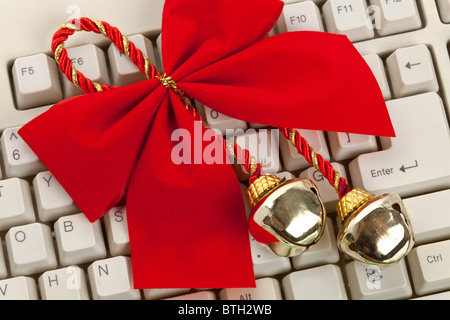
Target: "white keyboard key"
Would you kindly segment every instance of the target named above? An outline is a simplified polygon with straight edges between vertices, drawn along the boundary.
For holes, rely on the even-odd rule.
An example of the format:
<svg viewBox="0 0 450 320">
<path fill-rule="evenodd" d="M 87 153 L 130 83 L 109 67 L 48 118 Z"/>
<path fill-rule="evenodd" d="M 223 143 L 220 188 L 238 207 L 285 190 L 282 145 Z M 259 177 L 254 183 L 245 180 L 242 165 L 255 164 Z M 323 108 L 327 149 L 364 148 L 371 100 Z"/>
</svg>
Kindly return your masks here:
<svg viewBox="0 0 450 320">
<path fill-rule="evenodd" d="M 13 178 L 0 181 L 0 231 L 6 230 L 16 225 L 26 224 L 31 223 L 36 221 L 31 193 L 29 184 L 27 181 L 17 178 Z"/>
<path fill-rule="evenodd" d="M 374 54 L 364 55 L 363 57 L 370 68 L 376 79 L 378 83 L 382 93 L 385 100 L 387 100 L 391 99 L 391 94 L 386 74 L 385 69 L 383 63 L 381 59 L 378 55 Z"/>
<path fill-rule="evenodd" d="M 119 256 L 111 258 L 97 261 L 91 264 L 88 268 L 88 276 L 92 294 L 94 300 L 139 300 L 141 297 L 139 289 L 134 289 L 131 264 L 131 259 L 128 257 Z"/>
<path fill-rule="evenodd" d="M 58 219 L 54 226 L 55 235 L 58 252 L 60 259 L 60 263 L 64 266 L 68 266 L 74 264 L 79 264 L 99 259 L 105 258 L 107 254 L 105 245 L 102 233 L 100 221 L 98 220 L 93 223 L 89 222 L 85 215 L 81 213 L 73 215 L 65 216 Z"/>
<path fill-rule="evenodd" d="M 369 265 L 353 261 L 347 264 L 345 268 L 349 288 L 352 299 L 357 300 L 383 300 L 406 299 L 412 297 L 412 290 L 407 271 L 405 261 L 403 260 L 396 264 L 385 268 L 380 268 L 376 266 Z"/>
<path fill-rule="evenodd" d="M 50 227 L 40 223 L 34 223 L 26 225 L 11 228 L 5 236 L 7 250 L 11 273 L 14 276 L 35 274 L 47 270 L 56 268 L 57 262 Z"/>
<path fill-rule="evenodd" d="M 89 296 L 85 273 L 84 270 L 77 266 L 71 266 L 64 268 L 45 272 L 40 276 L 38 280 L 41 296 L 43 300 L 88 300 Z"/>
<path fill-rule="evenodd" d="M 202 106 L 203 108 L 204 115 L 203 119 L 210 128 L 219 130 L 223 136 L 224 135 L 231 136 L 231 135 L 242 134 L 248 127 L 246 122 L 241 120 L 235 119 L 218 112 L 206 106 Z M 200 102 L 195 105 L 199 106 Z"/>
<path fill-rule="evenodd" d="M 450 0 L 437 0 L 439 11 L 441 18 L 444 23 L 450 23 Z"/>
<path fill-rule="evenodd" d="M 330 150 L 332 155 L 334 159 L 338 161 L 350 159 L 354 158 L 361 154 L 366 153 L 374 152 L 378 151 L 378 147 L 376 139 L 374 136 L 366 135 L 354 134 L 346 133 L 328 132 L 328 136 L 330 144 Z"/>
<path fill-rule="evenodd" d="M 284 273 L 291 271 L 291 264 L 289 258 L 285 257 L 281 257 L 273 253 L 269 248 L 262 244 L 258 242 L 250 235 L 250 242 L 253 265 L 255 277 L 258 278 L 266 277 Z"/>
<path fill-rule="evenodd" d="M 108 69 L 104 52 L 96 46 L 91 44 L 87 44 L 82 46 L 67 48 L 68 57 L 70 58 L 74 67 L 86 77 L 95 82 L 101 84 L 110 84 Z M 63 77 L 63 88 L 65 97 L 70 97 L 84 93 L 81 89 L 77 87 L 64 76 Z"/>
<path fill-rule="evenodd" d="M 274 174 L 280 171 L 279 140 L 279 131 L 274 129 L 261 129 L 257 132 L 256 130 L 250 129 L 245 134 L 235 137 L 235 143 L 241 147 L 247 149 L 250 153 L 262 166 L 264 172 Z M 250 176 L 243 167 L 239 165 L 237 168 L 237 174 L 240 180 L 245 180 Z"/>
<path fill-rule="evenodd" d="M 366 0 L 328 0 L 322 8 L 327 29 L 327 32 L 347 35 L 350 41 L 355 42 L 372 38 L 374 37 L 374 32 L 373 28 L 370 24 L 370 20 L 368 16 Z"/>
<path fill-rule="evenodd" d="M 187 294 L 169 298 L 165 299 L 166 300 L 217 300 L 216 297 L 215 293 L 210 291 L 202 291 L 198 292 L 190 293 Z"/>
<path fill-rule="evenodd" d="M 49 171 L 45 171 L 38 174 L 33 180 L 33 187 L 35 195 L 37 211 L 40 221 L 47 222 L 56 220 L 62 216 L 79 212 L 78 208 L 75 204 L 72 199 L 56 179 Z"/>
<path fill-rule="evenodd" d="M 130 251 L 129 238 L 127 222 L 126 207 L 124 206 L 119 206 L 111 209 L 103 218 L 104 223 L 107 237 L 110 254 L 114 256 L 119 255 L 129 255 Z"/>
<path fill-rule="evenodd" d="M 347 300 L 347 296 L 341 271 L 336 265 L 325 265 L 319 267 L 293 272 L 283 278 L 282 283 L 284 290 L 285 296 L 287 300 Z"/>
<path fill-rule="evenodd" d="M 120 87 L 141 81 L 146 80 L 145 75 L 139 71 L 138 67 L 127 57 L 125 53 L 120 52 L 114 44 L 111 44 L 108 50 L 108 54 L 111 70 L 111 74 L 114 84 L 115 85 Z M 156 60 L 152 44 L 150 40 L 139 34 L 128 37 L 128 40 L 134 43 L 137 48 L 142 51 L 143 55 L 149 59 L 151 64 L 154 64 Z"/>
<path fill-rule="evenodd" d="M 54 60 L 42 53 L 31 56 L 16 59 L 12 68 L 12 75 L 16 101 L 18 109 L 22 110 L 31 108 L 55 103 L 63 99 L 58 72 L 58 68 Z"/>
<path fill-rule="evenodd" d="M 407 258 L 410 269 L 415 291 L 420 295 L 424 295 L 434 293 L 441 291 L 446 291 L 450 290 L 450 240 L 420 246 L 413 249 L 410 253 Z"/>
<path fill-rule="evenodd" d="M 412 196 L 446 188 L 450 185 L 450 141 L 448 127 L 442 101 L 436 93 L 428 93 L 420 95 L 401 99 L 388 101 L 387 106 L 396 132 L 397 138 L 380 138 L 383 151 L 361 155 L 349 164 L 349 171 L 354 187 L 358 187 L 374 194 L 389 192 L 394 192 L 403 197 Z"/>
<path fill-rule="evenodd" d="M 284 168 L 289 171 L 295 171 L 301 169 L 305 169 L 312 165 L 306 161 L 303 155 L 300 154 L 297 150 L 291 143 L 291 142 L 282 135 L 280 135 L 280 150 L 283 161 Z M 316 153 L 320 154 L 324 159 L 328 161 L 330 160 L 330 156 L 325 138 L 324 131 L 308 130 L 298 130 L 301 136 L 305 138 Z"/>
<path fill-rule="evenodd" d="M 19 276 L 21 277 L 12 278 L 0 281 L 0 300 L 38 300 L 38 294 L 36 284 L 34 278 Z"/>
<path fill-rule="evenodd" d="M 446 291 L 446 292 L 439 293 L 421 297 L 413 299 L 411 300 L 450 300 L 450 291 Z"/>
<path fill-rule="evenodd" d="M 3 161 L 5 168 L 5 173 L 6 177 L 26 177 L 34 175 L 41 171 L 46 171 L 45 167 L 35 154 L 18 134 L 19 126 L 18 127 L 5 129 L 0 139 L 3 157 Z"/>
<path fill-rule="evenodd" d="M 443 208 L 450 208 L 450 189 L 438 192 L 419 196 L 403 200 L 410 219 L 414 235 L 416 246 L 422 244 L 444 240 L 450 238 L 450 221 L 448 213 Z"/>
<path fill-rule="evenodd" d="M 370 0 L 371 8 L 376 10 L 377 18 L 380 19 L 377 31 L 379 35 L 384 36 L 420 28 L 422 25 L 416 2 L 416 0 Z"/>
<path fill-rule="evenodd" d="M 403 97 L 410 95 L 428 92 L 437 92 L 439 87 L 430 51 L 424 44 L 410 47 L 398 49 L 386 59 L 386 62 L 389 72 L 393 89 L 393 93 L 396 98 Z"/>
<path fill-rule="evenodd" d="M 256 288 L 225 288 L 220 291 L 219 296 L 221 300 L 282 300 L 280 285 L 278 280 L 270 278 L 264 278 L 256 280 Z"/>
<path fill-rule="evenodd" d="M 2 279 L 6 278 L 8 274 L 5 260 L 3 250 L 3 245 L 1 239 L 0 240 L 0 279 Z"/>
<path fill-rule="evenodd" d="M 178 289 L 145 289 L 143 290 L 144 296 L 146 300 L 156 300 L 163 299 L 171 297 L 188 293 L 191 289 L 180 288 Z"/>
<path fill-rule="evenodd" d="M 293 267 L 298 270 L 321 265 L 325 264 L 336 263 L 339 261 L 340 257 L 339 252 L 336 245 L 336 238 L 333 227 L 333 224 L 330 218 L 327 218 L 324 232 L 318 243 L 312 246 L 305 252 L 297 256 L 291 258 Z"/>
<path fill-rule="evenodd" d="M 277 23 L 277 28 L 279 33 L 289 32 L 294 31 L 324 31 L 324 28 L 322 20 L 320 11 L 315 3 L 311 1 L 299 2 L 301 3 L 286 4 L 283 9 L 282 13 Z"/>
<path fill-rule="evenodd" d="M 338 195 L 336 191 L 333 186 L 331 186 L 328 180 L 324 178 L 323 174 L 319 171 L 318 171 L 313 167 L 311 167 L 306 170 L 300 173 L 299 178 L 309 178 L 315 183 L 319 190 L 319 193 L 327 213 L 336 212 L 336 206 L 339 199 Z M 338 171 L 343 178 L 347 179 L 346 171 L 344 166 L 338 163 L 332 163 L 334 169 Z"/>
</svg>

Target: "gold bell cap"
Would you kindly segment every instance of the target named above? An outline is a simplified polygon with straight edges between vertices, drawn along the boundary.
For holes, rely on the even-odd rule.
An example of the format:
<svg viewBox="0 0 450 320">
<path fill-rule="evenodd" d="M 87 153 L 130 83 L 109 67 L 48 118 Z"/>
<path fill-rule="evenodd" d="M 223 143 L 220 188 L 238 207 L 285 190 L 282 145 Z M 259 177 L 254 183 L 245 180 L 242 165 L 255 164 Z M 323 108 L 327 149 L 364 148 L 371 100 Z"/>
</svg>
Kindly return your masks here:
<svg viewBox="0 0 450 320">
<path fill-rule="evenodd" d="M 264 197 L 272 190 L 282 183 L 285 179 L 281 179 L 274 175 L 262 175 L 257 178 L 254 182 L 250 184 L 247 190 L 248 195 L 251 207 L 253 207 Z"/>
<path fill-rule="evenodd" d="M 336 207 L 337 213 L 341 221 L 344 221 L 347 216 L 356 210 L 360 207 L 365 203 L 373 198 L 374 196 L 366 191 L 357 188 L 353 189 L 340 199 Z"/>
</svg>

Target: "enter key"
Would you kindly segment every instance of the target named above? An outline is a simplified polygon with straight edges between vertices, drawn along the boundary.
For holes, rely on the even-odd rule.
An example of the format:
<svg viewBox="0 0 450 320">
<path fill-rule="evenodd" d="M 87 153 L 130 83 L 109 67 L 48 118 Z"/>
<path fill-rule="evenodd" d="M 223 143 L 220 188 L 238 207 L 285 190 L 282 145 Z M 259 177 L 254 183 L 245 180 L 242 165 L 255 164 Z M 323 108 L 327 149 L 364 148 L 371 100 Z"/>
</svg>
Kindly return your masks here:
<svg viewBox="0 0 450 320">
<path fill-rule="evenodd" d="M 436 93 L 427 93 L 419 95 L 388 101 L 387 105 L 396 134 L 395 138 L 380 137 L 382 151 L 361 155 L 349 164 L 349 172 L 353 183 L 353 187 L 362 188 L 374 194 L 393 192 L 403 197 L 416 195 L 450 187 L 450 138 L 448 125 L 442 100 Z"/>
</svg>

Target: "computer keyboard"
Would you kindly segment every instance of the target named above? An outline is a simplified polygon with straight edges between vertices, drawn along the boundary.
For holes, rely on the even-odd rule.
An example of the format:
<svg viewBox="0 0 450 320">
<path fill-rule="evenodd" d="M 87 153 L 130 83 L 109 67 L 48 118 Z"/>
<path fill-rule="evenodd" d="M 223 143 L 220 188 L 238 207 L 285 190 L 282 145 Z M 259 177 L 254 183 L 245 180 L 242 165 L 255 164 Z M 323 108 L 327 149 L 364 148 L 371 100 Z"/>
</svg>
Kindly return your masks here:
<svg viewBox="0 0 450 320">
<path fill-rule="evenodd" d="M 287 0 L 281 17 L 269 35 L 291 31 L 310 30 L 346 34 L 367 62 L 377 79 L 388 107 L 397 136 L 389 138 L 299 129 L 301 135 L 355 187 L 360 187 L 374 193 L 394 192 L 402 196 L 411 219 L 416 243 L 408 257 L 394 266 L 382 269 L 352 261 L 337 250 L 336 237 L 339 226 L 335 206 L 338 199 L 335 191 L 321 175 L 303 159 L 284 137 L 272 128 L 231 118 L 197 102 L 196 106 L 208 125 L 225 133 L 227 129 L 237 130 L 236 143 L 250 150 L 263 166 L 264 170 L 284 178 L 305 177 L 312 179 L 318 186 L 328 213 L 325 231 L 320 241 L 300 256 L 289 258 L 277 256 L 250 237 L 257 288 L 193 289 L 133 289 L 133 283 L 125 206 L 117 206 L 95 223 L 89 223 L 58 182 L 17 134 L 19 128 L 63 98 L 82 93 L 59 73 L 50 51 L 51 37 L 60 25 L 69 19 L 84 16 L 106 21 L 118 27 L 161 70 L 159 38 L 163 0 L 141 1 L 40 1 L 2 2 L 0 35 L 2 39 L 0 85 L 0 299 L 139 299 L 248 300 L 335 299 L 450 299 L 450 178 L 450 137 L 447 113 L 450 105 L 450 60 L 448 46 L 450 35 L 450 0 L 317 0 L 313 1 Z M 99 35 L 78 33 L 65 44 L 75 67 L 96 82 L 122 86 L 146 79 L 115 47 Z M 245 200 L 246 174 L 241 170 L 237 170 Z M 257 154 L 261 149 L 269 150 L 268 154 Z M 249 145 L 249 141 L 257 141 L 257 145 Z M 251 208 L 246 200 L 247 214 Z M 258 148 L 265 143 L 269 148 Z"/>
</svg>

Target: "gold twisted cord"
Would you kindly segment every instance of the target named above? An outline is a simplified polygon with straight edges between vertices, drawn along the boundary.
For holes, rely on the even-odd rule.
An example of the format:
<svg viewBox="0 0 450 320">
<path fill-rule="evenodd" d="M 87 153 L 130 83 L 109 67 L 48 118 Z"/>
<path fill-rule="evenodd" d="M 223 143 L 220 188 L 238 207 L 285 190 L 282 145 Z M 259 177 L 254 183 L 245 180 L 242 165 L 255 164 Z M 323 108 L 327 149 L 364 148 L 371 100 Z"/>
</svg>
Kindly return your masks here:
<svg viewBox="0 0 450 320">
<path fill-rule="evenodd" d="M 317 154 L 314 150 L 309 144 L 308 146 L 310 150 L 309 152 L 311 157 L 311 158 L 313 166 L 317 171 L 322 172 L 318 161 Z M 339 192 L 340 178 L 341 178 L 340 174 L 337 170 L 333 169 L 334 177 L 333 186 L 337 192 Z M 294 148 L 298 149 L 296 135 L 296 130 L 294 129 L 290 129 L 289 132 L 289 139 Z"/>
<path fill-rule="evenodd" d="M 122 35 L 121 37 L 124 50 L 123 51 L 127 57 L 131 59 L 130 50 L 130 42 L 126 36 Z M 95 19 L 88 19 L 96 25 L 100 33 L 101 34 L 106 37 L 109 38 L 105 27 L 103 23 Z M 63 23 L 59 28 L 59 30 L 63 29 L 67 29 L 78 32 L 84 30 L 74 24 L 70 23 Z M 144 63 L 144 72 L 147 79 L 151 78 L 150 68 L 151 64 L 148 58 L 143 57 Z M 78 79 L 78 71 L 72 64 L 72 81 L 76 86 L 80 88 L 80 85 Z M 64 48 L 64 43 L 60 43 L 57 47 L 54 54 L 56 61 L 58 64 L 61 53 Z M 96 91 L 103 91 L 102 85 L 93 81 L 92 82 L 93 86 L 95 87 Z"/>
</svg>

